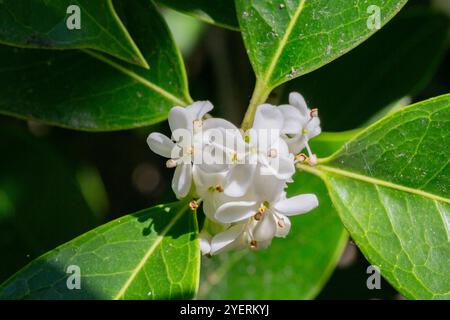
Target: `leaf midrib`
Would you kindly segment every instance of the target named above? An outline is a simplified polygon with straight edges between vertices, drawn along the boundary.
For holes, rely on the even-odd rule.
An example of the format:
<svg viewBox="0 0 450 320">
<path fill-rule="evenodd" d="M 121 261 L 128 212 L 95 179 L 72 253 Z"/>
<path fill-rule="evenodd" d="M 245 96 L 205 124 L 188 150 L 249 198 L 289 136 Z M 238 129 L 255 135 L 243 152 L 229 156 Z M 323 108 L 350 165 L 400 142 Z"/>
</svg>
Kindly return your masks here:
<svg viewBox="0 0 450 320">
<path fill-rule="evenodd" d="M 113 299 L 118 300 L 122 298 L 133 281 L 138 274 L 144 267 L 146 263 L 152 255 L 158 246 L 162 241 L 166 235 L 187 210 L 187 206 L 183 206 L 162 231 L 154 240 L 151 246 L 150 246 L 145 254 L 138 264 L 133 270 L 130 275 L 130 276 Z"/>
<path fill-rule="evenodd" d="M 320 177 L 324 180 L 326 179 L 326 175 L 330 173 L 341 176 L 360 181 L 393 189 L 417 195 L 433 200 L 448 203 L 450 203 L 450 199 L 433 194 L 422 190 L 416 189 L 393 183 L 389 181 L 371 177 L 341 169 L 336 168 L 329 166 L 323 165 L 319 165 L 315 167 L 300 164 L 298 167 L 305 171 L 312 173 Z"/>
<path fill-rule="evenodd" d="M 271 63 L 266 71 L 266 73 L 263 79 L 263 83 L 267 86 L 270 79 L 281 55 L 293 30 L 294 27 L 297 22 L 302 11 L 306 0 L 301 0 L 298 7 L 295 12 L 293 17 L 289 23 L 283 36 L 279 42 L 277 49 L 273 55 Z"/>
<path fill-rule="evenodd" d="M 88 10 L 86 9 L 78 2 L 78 4 L 83 10 L 83 11 L 88 17 L 100 30 L 106 34 L 121 48 L 126 52 L 132 55 L 136 55 L 143 67 L 147 69 L 150 67 L 144 58 L 125 27 L 115 11 L 114 7 L 111 0 L 107 0 L 107 4 L 109 12 L 119 28 L 123 33 L 123 34 L 128 41 L 134 51 L 132 51 L 124 45 L 113 35 L 111 33 L 108 29 L 103 26 L 91 15 L 90 15 Z"/>
<path fill-rule="evenodd" d="M 105 56 L 88 49 L 82 49 L 81 51 L 107 64 L 126 75 L 137 81 L 152 90 L 178 105 L 183 106 L 191 103 L 190 99 L 186 101 L 180 99 L 164 89 L 130 70 L 124 67 Z"/>
</svg>

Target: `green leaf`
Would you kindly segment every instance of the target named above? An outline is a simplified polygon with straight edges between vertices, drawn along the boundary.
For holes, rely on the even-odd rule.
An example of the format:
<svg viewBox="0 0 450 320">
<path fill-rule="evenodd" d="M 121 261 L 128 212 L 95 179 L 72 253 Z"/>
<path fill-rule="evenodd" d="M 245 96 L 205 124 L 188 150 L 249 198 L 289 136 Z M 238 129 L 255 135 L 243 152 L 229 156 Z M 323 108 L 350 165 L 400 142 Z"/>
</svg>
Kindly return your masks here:
<svg viewBox="0 0 450 320">
<path fill-rule="evenodd" d="M 188 1 L 182 0 L 157 0 L 157 2 L 176 10 L 193 16 L 208 23 L 233 30 L 239 30 L 239 26 L 236 14 L 234 0 L 192 0 Z"/>
<path fill-rule="evenodd" d="M 4 280 L 33 259 L 53 248 L 81 234 L 94 227 L 98 222 L 85 201 L 75 178 L 75 173 L 67 162 L 43 141 L 21 131 L 17 128 L 2 126 L 0 130 L 1 143 L 0 144 L 0 253 L 1 257 L 0 272 L 0 281 Z"/>
<path fill-rule="evenodd" d="M 203 261 L 202 280 L 199 293 L 199 298 L 210 299 L 312 299 L 320 292 L 331 274 L 347 242 L 347 233 L 343 227 L 327 193 L 327 189 L 322 181 L 316 177 L 303 173 L 298 173 L 294 178 L 294 182 L 289 185 L 288 192 L 291 196 L 303 193 L 315 193 L 319 199 L 320 206 L 309 214 L 291 218 L 292 227 L 289 235 L 284 239 L 275 239 L 269 248 L 261 251 L 244 251 L 215 256 Z M 330 154 L 351 137 L 351 132 L 342 134 L 323 134 L 316 139 L 311 147 L 320 155 Z"/>
<path fill-rule="evenodd" d="M 447 274 L 450 267 L 450 233 L 450 174 L 448 142 L 450 138 L 450 93 L 405 108 L 386 117 L 365 130 L 330 158 L 323 159 L 317 167 L 313 168 L 303 166 L 304 170 L 312 172 L 322 177 L 329 189 L 331 197 L 347 230 L 371 263 L 380 267 L 381 272 L 393 286 L 408 298 L 425 299 L 436 298 L 449 299 L 450 279 Z"/>
<path fill-rule="evenodd" d="M 51 251 L 32 262 L 3 284 L 0 288 L 0 299 L 182 299 L 193 298 L 196 292 L 198 283 L 200 258 L 197 229 L 196 213 L 190 210 L 187 203 L 183 201 L 154 207 L 135 214 L 122 217 L 93 230 Z M 67 282 L 71 283 L 70 274 L 66 273 L 69 266 L 78 266 L 81 274 L 80 289 L 68 289 Z"/>
<path fill-rule="evenodd" d="M 376 6 L 380 9 L 380 21 L 382 26 L 397 13 L 407 1 L 403 0 L 375 0 L 371 1 L 349 0 L 330 1 L 326 0 L 286 0 L 282 1 L 262 0 L 236 0 L 237 13 L 245 44 L 260 86 L 271 89 L 282 83 L 312 71 L 339 57 L 365 40 L 377 30 L 368 28 L 368 19 L 375 14 L 370 10 Z"/>
<path fill-rule="evenodd" d="M 164 21 L 150 1 L 146 0 L 116 2 L 116 7 L 123 21 L 153 67 L 148 70 L 119 61 L 94 51 L 64 51 L 30 50 L 0 46 L 0 113 L 27 119 L 35 119 L 51 124 L 74 129 L 97 131 L 105 131 L 125 129 L 153 124 L 166 119 L 169 109 L 175 105 L 187 105 L 191 100 L 188 93 L 186 75 L 180 55 L 174 44 Z"/>
<path fill-rule="evenodd" d="M 28 1 L 2 0 L 0 4 L 0 43 L 28 48 L 63 49 L 72 49 L 87 48 L 101 51 L 112 55 L 125 61 L 148 68 L 148 64 L 119 18 L 116 13 L 111 0 L 99 0 L 95 1 L 83 0 L 66 0 L 52 1 L 38 0 Z M 69 29 L 65 21 L 70 18 L 74 11 L 67 9 L 72 5 L 77 5 L 80 9 L 80 29 Z"/>
<path fill-rule="evenodd" d="M 292 91 L 299 91 L 307 98 L 309 105 L 319 108 L 323 129 L 332 131 L 350 129 L 361 125 L 379 110 L 400 99 L 405 96 L 415 96 L 428 84 L 436 70 L 447 48 L 447 32 L 449 25 L 449 19 L 441 14 L 422 9 L 418 10 L 405 10 L 398 14 L 392 21 L 364 43 L 339 59 L 309 74 L 287 83 L 284 91 L 286 95 Z"/>
</svg>

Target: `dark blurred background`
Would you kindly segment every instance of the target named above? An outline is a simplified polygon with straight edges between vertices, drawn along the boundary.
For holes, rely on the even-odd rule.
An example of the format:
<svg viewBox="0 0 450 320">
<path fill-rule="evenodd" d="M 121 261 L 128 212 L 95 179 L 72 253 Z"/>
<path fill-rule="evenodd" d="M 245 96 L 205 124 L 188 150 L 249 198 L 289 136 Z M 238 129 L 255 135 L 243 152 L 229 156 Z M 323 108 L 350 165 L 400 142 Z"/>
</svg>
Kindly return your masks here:
<svg viewBox="0 0 450 320">
<path fill-rule="evenodd" d="M 63 242 L 97 225 L 126 214 L 174 199 L 170 186 L 172 172 L 166 169 L 164 160 L 151 152 L 146 145 L 146 136 L 153 131 L 168 132 L 166 123 L 151 127 L 119 132 L 95 133 L 73 131 L 0 115 L 0 249 L 7 257 L 0 265 L 0 282 L 37 256 Z M 409 3 L 400 15 L 394 18 L 388 25 L 358 48 L 319 70 L 276 90 L 270 99 L 275 102 L 286 102 L 286 92 L 297 90 L 303 93 L 310 104 L 320 109 L 324 131 L 342 131 L 365 125 L 397 107 L 448 92 L 450 87 L 450 60 L 448 26 L 450 0 L 436 1 L 416 0 Z M 228 119 L 238 125 L 248 104 L 254 84 L 254 76 L 239 33 L 207 25 L 190 17 L 166 9 L 162 10 L 184 55 L 193 100 L 210 100 L 215 106 L 214 114 Z M 355 245 L 350 241 L 337 268 L 319 298 L 324 299 L 398 299 L 402 298 L 389 284 L 383 281 L 381 290 L 368 290 L 366 284 L 368 263 Z M 57 230 L 46 230 L 38 215 L 43 210 L 55 211 L 53 216 L 59 216 L 58 224 L 74 225 L 71 232 L 51 237 Z M 68 207 L 93 212 L 94 219 L 86 218 L 59 210 Z M 23 196 L 26 205 L 19 206 L 5 195 Z M 429 19 L 420 14 L 429 11 L 438 12 L 439 19 Z M 50 206 L 50 200 L 59 203 Z"/>
</svg>

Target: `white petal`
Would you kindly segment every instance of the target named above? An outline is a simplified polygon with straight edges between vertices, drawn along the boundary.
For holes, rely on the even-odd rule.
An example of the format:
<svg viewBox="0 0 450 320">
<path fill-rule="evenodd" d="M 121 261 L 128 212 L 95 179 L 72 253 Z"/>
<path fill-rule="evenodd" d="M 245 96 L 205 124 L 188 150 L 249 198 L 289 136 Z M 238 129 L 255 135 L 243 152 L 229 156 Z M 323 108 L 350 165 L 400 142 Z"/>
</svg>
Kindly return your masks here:
<svg viewBox="0 0 450 320">
<path fill-rule="evenodd" d="M 176 167 L 172 182 L 172 188 L 178 199 L 184 198 L 189 192 L 191 187 L 192 181 L 192 164 L 181 164 Z"/>
<path fill-rule="evenodd" d="M 196 148 L 194 152 L 194 156 L 195 164 L 201 165 L 203 170 L 207 172 L 215 172 L 222 171 L 228 169 L 228 166 L 226 161 L 227 157 L 227 151 L 223 146 L 224 135 L 223 130 L 225 129 L 214 128 L 216 129 L 202 130 L 201 132 L 194 136 L 195 143 L 194 145 Z M 201 135 L 201 141 L 199 141 L 198 136 Z"/>
<path fill-rule="evenodd" d="M 268 211 L 266 211 L 263 215 L 261 220 L 257 223 L 253 231 L 253 235 L 254 239 L 258 242 L 262 242 L 271 241 L 275 235 L 277 230 L 277 223 L 272 213 Z"/>
<path fill-rule="evenodd" d="M 239 224 L 231 227 L 227 230 L 214 236 L 211 242 L 211 249 L 210 254 L 216 254 L 222 252 L 228 249 L 232 249 L 235 246 L 239 246 L 238 242 L 243 231 L 245 224 Z"/>
<path fill-rule="evenodd" d="M 321 133 L 320 123 L 320 119 L 316 117 L 313 117 L 308 123 L 305 129 L 309 132 L 306 135 L 308 139 L 310 139 L 316 136 Z"/>
<path fill-rule="evenodd" d="M 192 120 L 192 121 L 197 120 L 201 120 L 205 114 L 209 112 L 213 109 L 213 105 L 208 101 L 198 101 L 191 104 L 193 105 L 188 106 L 185 108 L 186 110 L 189 114 Z"/>
<path fill-rule="evenodd" d="M 173 141 L 166 136 L 160 133 L 154 132 L 149 135 L 147 139 L 147 142 L 151 150 L 155 153 L 164 157 L 169 158 L 171 157 L 171 153 L 175 145 Z"/>
<path fill-rule="evenodd" d="M 261 156 L 259 159 L 261 164 L 261 175 L 266 176 L 270 176 L 270 175 L 274 176 L 278 179 L 282 180 L 286 180 L 292 177 L 295 172 L 295 166 L 293 157 L 282 157 L 272 158 Z"/>
<path fill-rule="evenodd" d="M 287 143 L 289 147 L 289 151 L 294 154 L 297 154 L 301 152 L 305 147 L 305 142 L 304 138 L 302 134 L 298 134 L 291 138 L 286 138 L 284 139 L 286 143 Z"/>
<path fill-rule="evenodd" d="M 171 109 L 169 113 L 168 120 L 170 128 L 172 132 L 176 131 L 178 129 L 183 129 L 192 130 L 192 122 L 193 120 L 189 115 L 185 108 L 177 106 Z"/>
<path fill-rule="evenodd" d="M 208 154 L 210 147 L 204 147 L 203 152 L 204 152 L 202 160 L 203 161 L 201 164 L 195 163 L 197 167 L 201 168 L 201 170 L 207 173 L 213 174 L 226 173 L 229 167 L 230 166 L 226 164 L 222 164 L 222 158 L 221 156 L 216 154 L 212 156 Z"/>
<path fill-rule="evenodd" d="M 204 213 L 206 217 L 213 221 L 216 221 L 215 216 L 217 210 L 217 206 L 215 205 L 215 201 L 211 197 L 209 198 L 202 198 L 204 199 L 202 207 Z"/>
<path fill-rule="evenodd" d="M 258 106 L 256 111 L 252 128 L 256 130 L 264 129 L 271 130 L 281 130 L 283 126 L 283 116 L 279 109 L 272 105 L 268 104 L 263 104 Z"/>
<path fill-rule="evenodd" d="M 207 188 L 211 186 L 221 185 L 223 186 L 226 173 L 227 172 L 221 172 L 207 171 L 203 169 L 208 169 L 208 165 L 202 166 L 204 165 L 195 165 L 194 167 L 193 174 L 196 187 L 203 187 Z"/>
<path fill-rule="evenodd" d="M 289 155 L 289 149 L 287 143 L 280 137 L 275 137 L 277 138 L 273 140 L 270 148 L 272 149 L 276 149 L 278 155 L 285 156 Z"/>
<path fill-rule="evenodd" d="M 290 105 L 282 105 L 277 108 L 280 110 L 283 115 L 284 120 L 284 124 L 282 129 L 282 133 L 289 134 L 296 134 L 300 132 L 303 124 L 305 122 L 305 118 L 302 115 L 298 109 Z"/>
<path fill-rule="evenodd" d="M 238 128 L 232 123 L 224 119 L 220 118 L 210 118 L 203 121 L 203 130 L 205 131 L 209 129 L 215 128 L 219 128 L 228 129 L 238 130 Z"/>
<path fill-rule="evenodd" d="M 321 133 L 321 129 L 320 127 L 316 127 L 311 133 L 309 136 L 309 139 L 311 139 L 320 134 Z"/>
<path fill-rule="evenodd" d="M 316 117 L 314 117 L 309 121 L 308 126 L 309 127 L 315 127 L 320 126 L 320 118 Z"/>
<path fill-rule="evenodd" d="M 215 218 L 219 221 L 224 223 L 228 223 L 237 222 L 244 220 L 256 214 L 257 210 L 257 201 L 235 201 L 233 202 L 228 202 L 220 206 L 217 210 Z"/>
<path fill-rule="evenodd" d="M 277 201 L 282 195 L 284 191 L 285 185 L 285 181 L 279 179 L 272 175 L 262 175 L 261 173 L 256 173 L 254 179 L 255 192 L 263 201 L 267 201 L 270 203 Z M 260 168 L 260 172 L 263 170 Z"/>
<path fill-rule="evenodd" d="M 270 246 L 270 245 L 272 241 L 272 239 L 265 241 L 261 241 L 257 243 L 257 247 L 254 249 L 258 250 L 262 250 L 265 249 Z"/>
<path fill-rule="evenodd" d="M 244 195 L 248 191 L 249 187 L 253 182 L 253 177 L 256 169 L 256 165 L 244 164 L 238 164 L 232 166 L 229 171 L 225 179 L 225 187 L 224 191 L 226 195 L 233 197 L 240 197 Z"/>
<path fill-rule="evenodd" d="M 315 194 L 303 194 L 301 195 L 295 196 L 278 202 L 274 205 L 274 209 L 278 212 L 287 216 L 301 214 L 305 213 L 310 211 L 318 206 L 318 200 Z"/>
<path fill-rule="evenodd" d="M 249 145 L 251 146 L 250 151 L 253 146 L 259 153 L 267 154 L 272 148 L 277 148 L 279 141 L 284 141 L 280 137 L 281 131 L 277 129 L 273 129 L 268 130 L 264 129 L 256 129 L 252 128 L 247 132 L 250 138 L 250 142 Z"/>
<path fill-rule="evenodd" d="M 289 104 L 295 107 L 301 112 L 303 116 L 308 116 L 308 108 L 305 100 L 303 96 L 300 94 L 296 92 L 292 92 L 289 96 Z"/>
<path fill-rule="evenodd" d="M 206 232 L 202 231 L 199 235 L 199 241 L 201 253 L 204 255 L 209 254 L 211 250 L 211 236 Z"/>
<path fill-rule="evenodd" d="M 279 179 L 286 180 L 290 178 L 295 172 L 295 168 L 294 159 L 291 157 L 279 157 L 276 159 L 272 159 L 271 163 L 272 167 L 276 169 L 276 177 Z"/>
</svg>

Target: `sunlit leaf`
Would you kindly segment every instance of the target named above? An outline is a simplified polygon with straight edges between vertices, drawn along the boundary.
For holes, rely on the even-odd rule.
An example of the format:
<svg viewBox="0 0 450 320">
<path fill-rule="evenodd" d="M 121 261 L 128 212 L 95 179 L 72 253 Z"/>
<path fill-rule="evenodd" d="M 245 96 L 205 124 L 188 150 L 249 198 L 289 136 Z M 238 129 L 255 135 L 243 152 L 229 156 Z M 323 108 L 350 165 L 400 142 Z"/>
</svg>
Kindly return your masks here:
<svg viewBox="0 0 450 320">
<path fill-rule="evenodd" d="M 238 18 L 246 47 L 255 72 L 261 86 L 272 88 L 282 83 L 314 70 L 326 64 L 347 52 L 365 40 L 395 15 L 407 1 L 405 0 L 373 0 L 369 1 L 351 0 L 286 0 L 282 1 L 262 0 L 236 0 Z M 378 17 L 381 24 L 377 25 Z"/>
<path fill-rule="evenodd" d="M 32 262 L 3 284 L 0 288 L 0 299 L 182 299 L 193 298 L 197 290 L 200 263 L 196 215 L 189 208 L 187 202 L 178 202 L 151 208 L 138 213 L 122 217 L 93 230 L 51 251 Z M 81 277 L 79 290 L 70 286 L 77 284 L 73 278 L 77 268 Z"/>
<path fill-rule="evenodd" d="M 114 2 L 118 11 L 131 34 L 142 50 L 145 57 L 152 65 L 150 70 L 128 64 L 94 51 L 56 51 L 23 49 L 0 46 L 0 113 L 28 119 L 35 119 L 51 124 L 74 129 L 97 131 L 119 130 L 153 124 L 166 119 L 169 109 L 175 105 L 187 105 L 191 100 L 188 93 L 186 76 L 180 55 L 174 44 L 164 21 L 150 1 L 144 0 Z"/>
<path fill-rule="evenodd" d="M 111 0 L 98 0 L 94 1 L 84 0 L 60 0 L 56 1 L 34 0 L 27 1 L 3 0 L 0 4 L 0 43 L 28 48 L 63 49 L 89 48 L 105 52 L 128 62 L 148 67 L 147 63 L 128 32 L 117 15 Z M 80 17 L 75 29 L 71 29 L 74 19 Z M 77 6 L 80 10 L 76 9 L 72 6 Z"/>
<path fill-rule="evenodd" d="M 331 197 L 347 230 L 371 263 L 379 267 L 383 276 L 398 290 L 408 298 L 425 299 L 449 299 L 450 279 L 447 274 L 450 267 L 450 244 L 449 240 L 450 218 L 450 150 L 447 145 L 450 138 L 450 95 L 448 94 L 407 107 L 388 116 L 371 126 L 345 145 L 342 149 L 331 157 L 323 160 L 314 168 L 303 166 L 304 170 L 312 172 L 322 177 L 329 189 Z"/>
<path fill-rule="evenodd" d="M 326 130 L 342 130 L 351 129 L 360 126 L 379 110 L 406 96 L 415 96 L 421 92 L 431 79 L 440 63 L 447 48 L 448 38 L 446 31 L 449 26 L 449 19 L 441 14 L 420 8 L 420 10 L 404 10 L 389 23 L 372 37 L 350 52 L 333 62 L 315 71 L 286 84 L 285 95 L 292 91 L 300 91 L 306 98 L 309 105 L 319 108 L 322 126 Z"/>
</svg>

